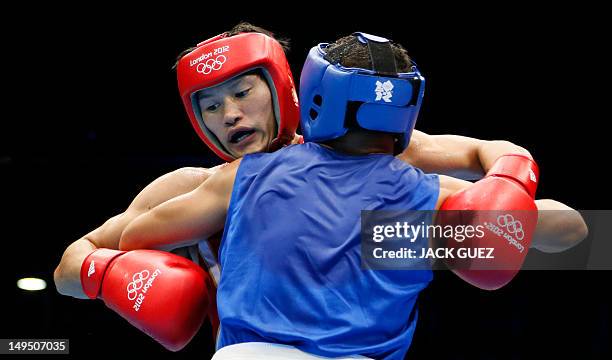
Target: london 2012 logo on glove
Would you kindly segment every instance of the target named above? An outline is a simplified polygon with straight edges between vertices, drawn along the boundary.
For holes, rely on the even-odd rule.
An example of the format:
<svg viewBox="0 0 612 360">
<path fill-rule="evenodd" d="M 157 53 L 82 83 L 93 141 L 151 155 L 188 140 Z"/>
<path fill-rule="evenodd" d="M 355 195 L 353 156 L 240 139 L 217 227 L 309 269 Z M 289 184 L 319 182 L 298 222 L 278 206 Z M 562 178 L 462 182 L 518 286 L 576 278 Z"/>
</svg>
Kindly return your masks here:
<svg viewBox="0 0 612 360">
<path fill-rule="evenodd" d="M 151 275 L 148 270 L 144 270 L 133 275 L 132 280 L 127 286 L 127 296 L 129 301 L 134 301 L 133 309 L 136 311 L 139 311 L 146 297 L 145 295 L 152 286 L 157 276 L 162 273 L 160 269 L 156 269 Z"/>
<path fill-rule="evenodd" d="M 523 240 L 524 234 L 521 221 L 515 220 L 513 216 L 509 214 L 505 214 L 507 215 L 502 215 L 498 216 L 497 221 L 500 227 L 504 227 L 512 236 L 513 234 L 518 241 Z"/>
<path fill-rule="evenodd" d="M 148 270 L 144 270 L 140 272 L 133 275 L 132 280 L 127 286 L 127 296 L 130 301 L 132 301 L 136 299 L 138 292 L 143 286 L 144 281 L 148 278 L 150 274 Z"/>
<path fill-rule="evenodd" d="M 521 253 L 525 251 L 525 246 L 519 242 L 523 240 L 525 236 L 522 222 L 510 214 L 504 214 L 498 216 L 496 220 L 497 224 L 490 222 L 485 222 L 485 227 L 498 236 L 507 240 L 510 245 L 515 247 Z"/>
</svg>

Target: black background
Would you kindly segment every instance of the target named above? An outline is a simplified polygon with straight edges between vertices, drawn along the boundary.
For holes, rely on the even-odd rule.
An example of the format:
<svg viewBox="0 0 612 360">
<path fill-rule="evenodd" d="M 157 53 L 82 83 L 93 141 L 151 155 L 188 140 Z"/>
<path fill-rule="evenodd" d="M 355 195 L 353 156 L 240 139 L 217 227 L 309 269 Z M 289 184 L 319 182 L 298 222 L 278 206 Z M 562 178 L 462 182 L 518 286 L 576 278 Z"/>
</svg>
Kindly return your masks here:
<svg viewBox="0 0 612 360">
<path fill-rule="evenodd" d="M 542 176 L 537 198 L 553 198 L 578 209 L 605 209 L 608 198 L 605 170 L 609 164 L 607 64 L 604 53 L 610 42 L 601 9 L 561 5 L 536 7 L 512 2 L 502 7 L 441 5 L 431 9 L 420 9 L 413 4 L 376 4 L 376 8 L 333 9 L 307 2 L 279 8 L 262 4 L 248 9 L 237 3 L 195 3 L 136 8 L 94 6 L 71 8 L 34 6 L 4 11 L 2 30 L 3 107 L 0 117 L 0 150 L 1 242 L 4 250 L 0 283 L 3 302 L 0 338 L 70 338 L 72 356 L 138 354 L 205 358 L 212 353 L 211 330 L 205 327 L 184 351 L 172 355 L 99 303 L 56 295 L 51 276 L 66 246 L 109 218 L 125 209 L 140 189 L 160 175 L 183 166 L 210 166 L 219 162 L 197 137 L 182 108 L 172 67 L 177 53 L 246 20 L 293 40 L 289 60 L 297 80 L 309 47 L 360 30 L 390 38 L 404 45 L 427 79 L 426 95 L 416 128 L 432 134 L 457 134 L 486 139 L 506 139 L 527 148 L 539 163 Z M 601 358 L 610 353 L 610 273 L 599 271 L 523 271 L 508 287 L 496 292 L 480 291 L 467 285 L 448 273 L 437 272 L 435 281 L 421 294 L 419 323 L 408 358 L 489 359 L 514 359 L 538 356 L 569 358 Z M 41 293 L 24 293 L 16 288 L 15 281 L 24 276 L 40 276 L 51 286 Z"/>
</svg>

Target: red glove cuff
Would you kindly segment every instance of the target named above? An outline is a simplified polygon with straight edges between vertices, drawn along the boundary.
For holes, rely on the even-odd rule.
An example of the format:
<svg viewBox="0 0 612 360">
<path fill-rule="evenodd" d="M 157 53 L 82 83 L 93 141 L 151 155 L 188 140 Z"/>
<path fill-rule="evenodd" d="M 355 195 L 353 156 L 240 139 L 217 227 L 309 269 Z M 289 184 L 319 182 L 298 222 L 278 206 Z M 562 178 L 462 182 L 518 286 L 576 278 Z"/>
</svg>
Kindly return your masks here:
<svg viewBox="0 0 612 360">
<path fill-rule="evenodd" d="M 113 250 L 111 249 L 100 248 L 89 254 L 82 264 L 80 274 L 81 283 L 84 292 L 90 299 L 96 299 L 100 291 L 101 286 L 105 271 L 112 260 L 126 251 Z"/>
<path fill-rule="evenodd" d="M 506 177 L 514 180 L 522 185 L 531 197 L 533 199 L 535 195 L 539 179 L 539 170 L 537 165 L 534 160 L 527 156 L 522 154 L 506 154 L 498 158 L 492 167 L 488 172 L 485 177 L 493 176 Z"/>
</svg>

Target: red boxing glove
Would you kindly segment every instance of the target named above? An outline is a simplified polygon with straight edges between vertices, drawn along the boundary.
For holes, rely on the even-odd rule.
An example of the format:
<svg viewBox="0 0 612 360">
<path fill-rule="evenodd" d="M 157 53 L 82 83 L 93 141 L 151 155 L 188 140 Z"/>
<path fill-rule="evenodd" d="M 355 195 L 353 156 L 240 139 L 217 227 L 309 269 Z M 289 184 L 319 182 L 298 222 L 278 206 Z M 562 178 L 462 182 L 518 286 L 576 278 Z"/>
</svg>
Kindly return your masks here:
<svg viewBox="0 0 612 360">
<path fill-rule="evenodd" d="M 136 250 L 128 252 L 108 249 L 98 249 L 87 257 L 81 266 L 81 281 L 85 294 L 92 299 L 99 298 L 103 299 L 107 307 L 115 311 L 133 325 L 160 343 L 168 350 L 177 351 L 183 348 L 190 341 L 200 328 L 208 310 L 208 292 L 212 284 L 209 275 L 191 261 L 180 256 L 165 252 L 152 250 Z"/>
<path fill-rule="evenodd" d="M 526 155 L 510 154 L 499 158 L 484 178 L 468 188 L 449 196 L 439 210 L 461 210 L 452 212 L 439 212 L 438 223 L 444 224 L 482 226 L 484 236 L 458 240 L 454 238 L 446 239 L 444 246 L 448 248 L 466 248 L 463 254 L 469 253 L 476 254 L 478 249 L 486 249 L 480 252 L 480 256 L 468 260 L 444 259 L 452 271 L 465 281 L 481 289 L 494 290 L 502 287 L 511 281 L 521 268 L 528 251 L 537 222 L 538 214 L 534 200 L 539 173 L 536 163 Z M 493 259 L 487 258 L 491 248 Z M 482 270 L 487 268 L 496 270 Z M 462 211 L 472 211 L 467 213 Z"/>
</svg>

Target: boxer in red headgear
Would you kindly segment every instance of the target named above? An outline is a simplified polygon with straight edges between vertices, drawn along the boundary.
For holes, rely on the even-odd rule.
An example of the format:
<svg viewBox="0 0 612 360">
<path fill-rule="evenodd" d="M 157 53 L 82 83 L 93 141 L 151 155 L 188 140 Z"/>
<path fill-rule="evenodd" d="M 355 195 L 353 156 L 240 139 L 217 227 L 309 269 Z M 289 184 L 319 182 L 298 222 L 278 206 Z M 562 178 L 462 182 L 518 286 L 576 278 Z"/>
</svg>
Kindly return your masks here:
<svg viewBox="0 0 612 360">
<path fill-rule="evenodd" d="M 299 111 L 298 100 L 290 68 L 283 49 L 278 41 L 262 33 L 243 33 L 233 36 L 219 35 L 198 44 L 196 48 L 180 59 L 177 65 L 178 85 L 180 94 L 187 113 L 195 130 L 205 143 L 222 159 L 230 161 L 251 152 L 264 150 L 271 151 L 293 142 L 299 121 Z"/>
<path fill-rule="evenodd" d="M 187 111 L 197 132 L 218 155 L 228 161 L 250 152 L 277 149 L 291 142 L 299 142 L 302 138 L 295 134 L 299 119 L 299 108 L 291 71 L 284 54 L 283 46 L 264 30 L 248 24 L 241 24 L 232 30 L 236 36 L 225 33 L 202 43 L 198 47 L 189 50 L 189 60 L 177 63 L 181 93 L 185 98 Z M 102 296 L 107 305 L 168 348 L 175 350 L 185 345 L 198 325 L 198 318 L 194 315 L 189 323 L 187 318 L 175 322 L 175 326 L 185 323 L 183 333 L 174 331 L 174 327 L 155 327 L 155 321 L 161 322 L 164 314 L 156 317 L 138 317 L 132 315 L 130 307 L 117 306 L 116 298 L 106 295 L 85 290 L 89 288 L 126 288 L 109 281 L 101 283 L 101 278 L 91 281 L 96 276 L 104 275 L 104 279 L 125 279 L 132 268 L 138 268 L 147 264 L 142 258 L 135 262 L 127 256 L 120 257 L 122 267 L 113 265 L 114 276 L 106 277 L 106 268 L 91 271 L 101 264 L 110 264 L 118 252 L 96 251 L 101 248 L 118 249 L 120 236 L 126 225 L 133 219 L 159 204 L 192 190 L 203 182 L 214 170 L 198 168 L 183 168 L 158 178 L 140 193 L 125 212 L 110 219 L 101 226 L 70 245 L 66 250 L 54 274 L 57 289 L 62 294 L 82 298 Z M 217 238 L 200 241 L 197 246 L 177 250 L 182 254 L 207 269 L 210 276 L 205 282 L 210 304 L 208 308 L 214 335 L 218 325 L 215 302 L 215 285 L 218 280 L 219 269 L 216 263 Z M 219 100 L 220 95 L 228 95 L 228 103 L 240 105 L 231 109 L 237 115 L 232 123 L 232 133 L 223 133 L 223 128 L 213 126 L 209 129 L 203 122 L 200 100 Z M 217 105 L 206 105 L 207 120 L 215 120 L 218 113 L 209 108 Z M 156 300 L 156 306 L 174 311 L 173 307 Z M 184 306 L 183 312 L 191 311 L 203 303 L 194 303 L 190 307 Z M 163 254 L 158 254 L 157 266 L 165 261 Z M 226 111 L 231 106 L 221 106 L 221 110 Z M 132 258 L 140 254 L 129 252 Z M 203 290 L 201 286 L 197 288 L 201 295 Z M 123 298 L 117 290 L 117 299 Z M 240 120 L 239 127 L 233 126 Z M 172 336 L 166 334 L 172 330 Z"/>
</svg>

